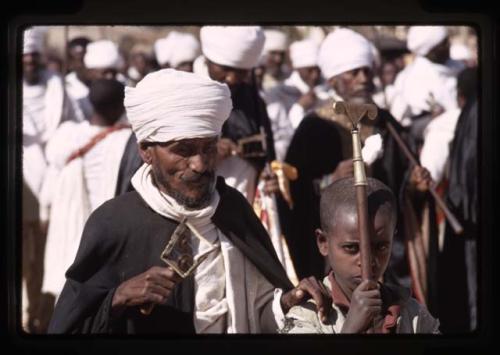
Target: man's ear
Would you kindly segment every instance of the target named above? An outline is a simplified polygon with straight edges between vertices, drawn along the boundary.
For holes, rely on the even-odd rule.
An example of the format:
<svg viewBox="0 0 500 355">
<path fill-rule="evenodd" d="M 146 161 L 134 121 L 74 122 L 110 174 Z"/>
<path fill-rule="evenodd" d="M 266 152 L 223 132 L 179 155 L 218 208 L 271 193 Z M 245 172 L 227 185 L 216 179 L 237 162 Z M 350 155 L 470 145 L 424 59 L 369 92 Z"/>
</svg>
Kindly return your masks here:
<svg viewBox="0 0 500 355">
<path fill-rule="evenodd" d="M 152 153 L 150 148 L 152 148 L 152 147 L 142 142 L 140 143 L 138 143 L 139 153 L 144 163 L 149 164 L 151 164 L 152 160 Z"/>
<path fill-rule="evenodd" d="M 321 255 L 326 256 L 328 255 L 328 237 L 325 232 L 318 228 L 318 229 L 315 230 L 316 240 L 318 248 L 319 251 Z"/>
</svg>

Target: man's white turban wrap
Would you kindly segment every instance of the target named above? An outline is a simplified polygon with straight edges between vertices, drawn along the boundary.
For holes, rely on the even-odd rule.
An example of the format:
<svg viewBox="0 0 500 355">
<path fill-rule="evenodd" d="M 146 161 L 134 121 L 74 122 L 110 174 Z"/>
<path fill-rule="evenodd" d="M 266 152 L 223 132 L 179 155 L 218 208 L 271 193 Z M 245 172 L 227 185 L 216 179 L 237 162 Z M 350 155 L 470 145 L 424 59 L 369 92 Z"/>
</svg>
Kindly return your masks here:
<svg viewBox="0 0 500 355">
<path fill-rule="evenodd" d="M 232 102 L 228 86 L 196 74 L 170 69 L 164 69 L 149 74 L 140 81 L 134 88 L 126 86 L 124 103 L 128 119 L 136 136 L 138 141 L 161 142 L 193 138 L 202 138 L 220 135 L 222 125 L 229 116 L 232 108 Z"/>
<path fill-rule="evenodd" d="M 448 34 L 446 28 L 443 26 L 413 26 L 408 30 L 407 39 L 407 46 L 410 51 L 418 55 L 423 56 L 427 55 L 432 49 L 446 38 Z"/>
<path fill-rule="evenodd" d="M 263 52 L 267 53 L 271 51 L 286 51 L 288 39 L 286 33 L 276 30 L 270 29 L 264 31 L 265 36 L 265 40 Z"/>
<path fill-rule="evenodd" d="M 174 68 L 181 64 L 183 62 L 189 61 L 192 62 L 197 58 L 200 53 L 200 45 L 198 41 L 192 34 L 173 31 L 166 37 L 172 48 L 170 55 L 169 62 L 170 66 Z"/>
<path fill-rule="evenodd" d="M 260 26 L 203 26 L 200 31 L 200 36 L 202 51 L 205 57 L 216 64 L 242 69 L 250 69 L 256 66 L 263 48 L 265 39 L 264 33 Z"/>
<path fill-rule="evenodd" d="M 328 79 L 345 72 L 362 67 L 367 67 L 372 68 L 374 61 L 372 47 L 369 41 L 361 35 L 349 29 L 343 28 L 335 30 L 328 35 L 323 42 L 319 50 L 318 63 L 324 77 Z"/>
<path fill-rule="evenodd" d="M 317 41 L 310 39 L 303 40 L 294 42 L 290 45 L 290 57 L 292 64 L 293 68 L 299 68 L 317 66 L 318 64 L 318 58 L 319 44 Z"/>
<path fill-rule="evenodd" d="M 87 68 L 94 69 L 101 69 L 110 68 L 119 69 L 123 64 L 123 59 L 120 54 L 117 45 L 111 41 L 107 40 L 99 40 L 88 44 L 86 49 L 86 53 L 84 57 L 84 63 Z"/>
<path fill-rule="evenodd" d="M 44 38 L 46 30 L 41 27 L 30 27 L 25 30 L 23 36 L 23 54 L 42 53 L 44 49 Z"/>
<path fill-rule="evenodd" d="M 156 40 L 154 44 L 154 51 L 156 59 L 158 63 L 158 64 L 163 65 L 169 62 L 170 54 L 172 49 L 169 40 L 166 39 L 168 38 L 161 38 L 157 40 Z"/>
</svg>

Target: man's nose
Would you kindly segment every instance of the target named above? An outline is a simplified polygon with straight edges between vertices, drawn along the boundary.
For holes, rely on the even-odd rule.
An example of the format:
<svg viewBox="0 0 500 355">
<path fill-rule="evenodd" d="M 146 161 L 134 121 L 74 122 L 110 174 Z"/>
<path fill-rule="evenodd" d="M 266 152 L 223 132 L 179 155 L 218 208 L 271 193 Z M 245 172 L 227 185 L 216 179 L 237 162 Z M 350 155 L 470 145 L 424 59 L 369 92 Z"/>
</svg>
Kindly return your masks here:
<svg viewBox="0 0 500 355">
<path fill-rule="evenodd" d="M 206 154 L 200 153 L 190 157 L 189 164 L 191 170 L 196 172 L 200 174 L 204 173 L 208 168 L 209 164 L 209 160 Z"/>
</svg>

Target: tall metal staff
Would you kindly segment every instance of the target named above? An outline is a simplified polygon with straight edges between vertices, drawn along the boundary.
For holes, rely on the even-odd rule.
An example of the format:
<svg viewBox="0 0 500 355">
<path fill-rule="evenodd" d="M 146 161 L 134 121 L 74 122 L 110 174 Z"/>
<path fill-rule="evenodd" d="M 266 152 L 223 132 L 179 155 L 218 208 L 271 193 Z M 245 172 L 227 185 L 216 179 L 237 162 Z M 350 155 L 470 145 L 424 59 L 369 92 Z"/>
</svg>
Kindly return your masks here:
<svg viewBox="0 0 500 355">
<path fill-rule="evenodd" d="M 351 131 L 352 136 L 353 150 L 354 183 L 356 194 L 358 221 L 358 230 L 360 241 L 361 275 L 363 280 L 373 280 L 371 264 L 371 256 L 369 232 L 369 225 L 368 208 L 366 187 L 368 186 L 366 175 L 365 167 L 361 152 L 361 142 L 359 134 L 359 122 L 366 116 L 372 120 L 376 118 L 377 114 L 377 107 L 372 104 L 357 104 L 342 102 L 336 102 L 332 105 L 336 115 L 346 115 L 352 123 L 353 127 Z"/>
</svg>

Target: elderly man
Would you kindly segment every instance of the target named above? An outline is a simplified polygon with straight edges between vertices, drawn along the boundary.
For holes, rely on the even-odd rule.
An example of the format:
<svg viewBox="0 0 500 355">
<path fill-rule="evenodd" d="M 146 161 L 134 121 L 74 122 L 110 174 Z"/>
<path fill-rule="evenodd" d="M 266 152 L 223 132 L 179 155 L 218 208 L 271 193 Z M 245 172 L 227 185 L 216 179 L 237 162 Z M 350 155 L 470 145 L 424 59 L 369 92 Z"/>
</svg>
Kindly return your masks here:
<svg viewBox="0 0 500 355">
<path fill-rule="evenodd" d="M 86 224 L 75 261 L 66 273 L 67 281 L 56 307 L 49 329 L 51 333 L 245 333 L 274 332 L 286 311 L 308 292 L 324 306 L 323 298 L 315 280 L 303 279 L 297 289 L 290 290 L 292 286 L 278 260 L 268 236 L 249 205 L 241 195 L 215 176 L 217 142 L 223 124 L 233 108 L 228 86 L 194 74 L 166 69 L 148 75 L 134 88 L 126 88 L 125 105 L 129 119 L 140 146 L 140 151 L 144 164 L 132 178 L 135 191 L 124 194 L 105 203 L 92 214 Z M 168 268 L 160 257 L 167 244 L 181 240 L 172 247 L 194 265 L 190 272 L 179 272 L 172 260 L 181 260 L 167 251 Z M 189 233 L 173 233 L 181 222 Z"/>
<path fill-rule="evenodd" d="M 208 75 L 214 80 L 228 85 L 231 91 L 233 110 L 222 128 L 222 139 L 219 143 L 219 161 L 217 167 L 217 174 L 224 177 L 229 185 L 234 187 L 246 197 L 249 202 L 253 202 L 258 177 L 263 168 L 266 161 L 271 161 L 275 159 L 274 141 L 270 121 L 267 113 L 265 104 L 251 79 L 251 69 L 255 67 L 261 54 L 265 39 L 262 29 L 256 26 L 229 26 L 225 27 L 213 26 L 206 26 L 201 28 L 200 35 L 202 51 L 206 61 Z M 248 151 L 238 152 L 237 144 L 240 140 L 254 137 L 262 132 L 266 135 L 264 144 L 247 144 Z"/>
<path fill-rule="evenodd" d="M 43 331 L 45 326 L 43 317 L 39 312 L 39 306 L 41 298 L 40 292 L 43 270 L 43 250 L 45 242 L 46 224 L 48 216 L 46 210 L 40 209 L 39 200 L 47 165 L 45 153 L 45 145 L 62 121 L 74 119 L 74 112 L 65 92 L 61 77 L 43 67 L 41 57 L 44 51 L 43 43 L 45 34 L 43 29 L 39 27 L 34 27 L 26 30 L 24 36 L 22 64 L 23 64 L 22 104 L 23 136 L 23 262 L 23 278 L 26 282 L 26 290 L 22 292 L 26 299 L 22 306 L 26 311 L 24 315 L 26 326 L 29 331 L 36 332 Z"/>
<path fill-rule="evenodd" d="M 332 99 L 304 118 L 296 130 L 289 147 L 285 161 L 297 167 L 299 178 L 291 183 L 291 192 L 295 205 L 288 219 L 290 223 L 286 228 L 285 234 L 293 261 L 299 278 L 311 275 L 321 278 L 326 274 L 323 257 L 319 253 L 314 242 L 314 230 L 319 227 L 319 194 L 322 189 L 339 178 L 352 175 L 352 140 L 350 132 L 352 125 L 346 116 L 335 116 L 333 121 L 332 102 L 338 100 L 363 103 L 370 102 L 374 87 L 373 82 L 373 53 L 369 41 L 359 34 L 349 29 L 341 28 L 335 30 L 326 37 L 321 46 L 318 60 L 322 73 L 331 89 Z M 380 110 L 376 121 L 362 122 L 361 138 L 365 145 L 363 155 L 365 162 L 369 165 L 368 173 L 387 184 L 394 192 L 399 190 L 407 162 L 398 152 L 393 139 L 384 129 L 385 121 L 390 120 L 394 126 L 398 126 L 392 117 L 385 111 Z M 403 259 L 402 250 L 396 249 L 401 246 L 395 239 L 395 251 L 402 254 L 398 256 Z"/>
</svg>

